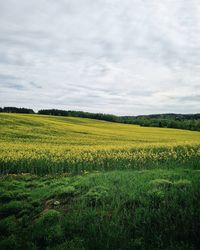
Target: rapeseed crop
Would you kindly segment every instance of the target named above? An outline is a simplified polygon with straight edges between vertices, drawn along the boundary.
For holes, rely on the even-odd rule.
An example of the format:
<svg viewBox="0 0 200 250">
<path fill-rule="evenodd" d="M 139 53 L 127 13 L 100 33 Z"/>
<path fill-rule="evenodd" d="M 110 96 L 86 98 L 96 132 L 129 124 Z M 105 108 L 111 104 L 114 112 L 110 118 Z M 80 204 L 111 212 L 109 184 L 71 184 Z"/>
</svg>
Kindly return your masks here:
<svg viewBox="0 0 200 250">
<path fill-rule="evenodd" d="M 0 143 L 0 169 L 1 173 L 21 173 L 26 172 L 39 174 L 74 173 L 80 173 L 85 171 L 104 170 L 141 169 L 146 168 L 182 166 L 189 166 L 192 168 L 197 168 L 199 164 L 200 154 L 200 133 L 191 131 L 160 128 L 149 128 L 132 125 L 119 124 L 82 118 L 62 117 L 35 115 L 11 114 L 0 114 L 0 132 L 1 136 Z"/>
</svg>

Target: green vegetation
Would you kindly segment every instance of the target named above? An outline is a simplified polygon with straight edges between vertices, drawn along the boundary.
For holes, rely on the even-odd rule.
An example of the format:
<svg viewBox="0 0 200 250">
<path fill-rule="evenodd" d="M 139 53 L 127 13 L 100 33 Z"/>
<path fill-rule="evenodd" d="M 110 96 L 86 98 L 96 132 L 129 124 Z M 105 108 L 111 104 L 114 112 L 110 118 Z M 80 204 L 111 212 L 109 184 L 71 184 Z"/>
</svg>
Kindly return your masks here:
<svg viewBox="0 0 200 250">
<path fill-rule="evenodd" d="M 183 129 L 196 131 L 200 131 L 200 114 L 184 114 L 186 115 L 180 114 L 159 114 L 157 115 L 148 115 L 132 117 L 130 116 L 123 117 L 124 123 L 137 124 L 141 126 L 154 127 L 172 128 L 181 129 Z"/>
<path fill-rule="evenodd" d="M 18 113 L 31 114 L 35 113 L 32 109 L 24 108 L 10 107 L 3 107 L 5 108 L 0 108 L 0 112 L 13 113 Z"/>
<path fill-rule="evenodd" d="M 34 250 L 128 250 L 136 249 L 141 250 L 192 250 L 199 249 L 200 241 L 199 235 L 200 215 L 200 137 L 199 132 L 159 128 L 150 128 L 134 125 L 114 123 L 83 118 L 46 116 L 33 114 L 16 114 L 0 113 L 0 171 L 0 250 L 19 250 L 23 249 Z"/>
<path fill-rule="evenodd" d="M 92 113 L 80 111 L 69 111 L 52 109 L 48 109 L 46 110 L 40 110 L 39 109 L 38 114 L 48 115 L 63 116 L 80 117 L 94 119 L 102 120 L 120 123 L 130 124 L 134 124 L 142 126 L 152 127 L 156 127 L 173 128 L 191 130 L 196 131 L 200 131 L 200 114 L 162 114 L 150 115 L 128 116 L 117 116 L 109 114 L 96 113 Z"/>
<path fill-rule="evenodd" d="M 123 171 L 115 171 L 107 173 L 94 173 L 77 176 L 38 177 L 31 175 L 10 175 L 1 177 L 1 204 L 0 214 L 2 219 L 0 223 L 0 229 L 2 233 L 0 247 L 2 249 L 100 249 L 189 249 L 197 249 L 200 243 L 199 234 L 200 212 L 200 171 L 186 169 L 186 170 L 177 169 L 175 170 Z M 11 194 L 12 200 L 2 199 L 5 193 Z M 20 193 L 20 198 L 16 195 Z"/>
<path fill-rule="evenodd" d="M 144 115 L 134 116 L 118 116 L 109 114 L 99 113 L 93 113 L 81 111 L 62 110 L 52 109 L 43 109 L 38 111 L 38 114 L 46 115 L 61 116 L 77 117 L 93 119 L 102 120 L 113 122 L 129 124 L 134 124 L 142 126 L 153 127 L 173 128 L 191 130 L 196 131 L 200 131 L 200 114 L 173 114 L 175 113 L 167 114 Z M 35 112 L 31 109 L 24 108 L 8 107 L 3 107 L 5 108 L 0 108 L 0 112 L 13 113 L 17 113 L 34 114 Z"/>
</svg>

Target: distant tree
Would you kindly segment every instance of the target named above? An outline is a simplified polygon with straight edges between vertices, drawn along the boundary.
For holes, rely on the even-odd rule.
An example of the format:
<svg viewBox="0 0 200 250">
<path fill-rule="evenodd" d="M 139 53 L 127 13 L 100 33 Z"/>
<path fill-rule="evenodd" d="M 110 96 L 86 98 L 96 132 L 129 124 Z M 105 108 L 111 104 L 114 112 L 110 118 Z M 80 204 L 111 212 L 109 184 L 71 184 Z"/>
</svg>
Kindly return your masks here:
<svg viewBox="0 0 200 250">
<path fill-rule="evenodd" d="M 2 112 L 11 113 L 21 113 L 30 114 L 34 114 L 34 111 L 32 109 L 24 108 L 10 107 L 4 107 Z"/>
<path fill-rule="evenodd" d="M 38 111 L 38 114 L 49 115 L 61 116 L 65 116 L 80 117 L 93 119 L 104 120 L 108 121 L 117 122 L 118 117 L 113 115 L 107 114 L 98 113 L 94 113 L 79 111 L 72 111 L 70 110 L 66 111 L 65 110 L 49 109 L 43 110 L 45 109 Z"/>
</svg>

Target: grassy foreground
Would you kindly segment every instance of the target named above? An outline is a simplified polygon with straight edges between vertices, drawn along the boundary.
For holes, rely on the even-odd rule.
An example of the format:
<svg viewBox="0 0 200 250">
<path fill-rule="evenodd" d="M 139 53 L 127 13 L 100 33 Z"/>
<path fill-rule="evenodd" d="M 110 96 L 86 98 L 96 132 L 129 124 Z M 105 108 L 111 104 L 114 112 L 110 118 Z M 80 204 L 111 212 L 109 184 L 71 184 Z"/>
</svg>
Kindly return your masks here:
<svg viewBox="0 0 200 250">
<path fill-rule="evenodd" d="M 19 250 L 23 249 L 32 250 L 105 250 L 130 250 L 134 249 L 149 250 L 190 250 L 199 249 L 200 241 L 199 235 L 200 223 L 200 132 L 159 128 L 146 128 L 133 125 L 118 124 L 81 118 L 59 117 L 36 115 L 6 114 L 0 113 L 0 250 Z"/>
<path fill-rule="evenodd" d="M 2 177 L 1 182 L 1 205 L 0 212 L 2 219 L 0 223 L 0 231 L 2 232 L 0 249 L 67 249 L 71 250 L 86 249 L 114 249 L 197 249 L 200 244 L 199 234 L 200 220 L 200 170 L 177 170 L 116 171 L 107 173 L 97 173 L 71 177 L 67 176 L 51 177 L 40 177 L 27 174 Z"/>
</svg>

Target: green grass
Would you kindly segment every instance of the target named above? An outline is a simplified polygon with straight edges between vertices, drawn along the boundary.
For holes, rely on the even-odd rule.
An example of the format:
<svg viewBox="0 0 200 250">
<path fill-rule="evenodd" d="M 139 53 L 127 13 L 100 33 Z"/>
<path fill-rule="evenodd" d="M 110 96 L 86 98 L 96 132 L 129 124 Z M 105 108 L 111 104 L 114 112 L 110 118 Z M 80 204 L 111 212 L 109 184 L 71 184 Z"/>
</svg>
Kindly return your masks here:
<svg viewBox="0 0 200 250">
<path fill-rule="evenodd" d="M 100 249 L 197 249 L 200 243 L 199 236 L 200 210 L 200 171 L 175 169 L 177 170 L 115 171 L 106 173 L 96 173 L 77 176 L 40 177 L 28 175 L 2 176 L 1 181 L 1 192 L 0 197 L 1 205 L 0 214 L 2 219 L 0 223 L 1 235 L 0 249 Z"/>
</svg>

